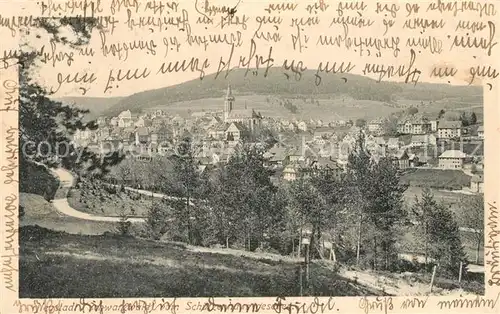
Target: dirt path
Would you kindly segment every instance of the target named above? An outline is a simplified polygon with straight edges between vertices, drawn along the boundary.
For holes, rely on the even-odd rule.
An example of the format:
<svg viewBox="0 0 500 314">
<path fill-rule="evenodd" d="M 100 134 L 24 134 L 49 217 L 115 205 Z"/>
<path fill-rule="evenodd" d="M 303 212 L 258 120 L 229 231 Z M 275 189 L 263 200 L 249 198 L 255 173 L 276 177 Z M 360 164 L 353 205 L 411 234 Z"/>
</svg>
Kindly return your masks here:
<svg viewBox="0 0 500 314">
<path fill-rule="evenodd" d="M 59 189 L 64 189 L 68 190 L 65 193 L 64 198 L 57 199 L 52 201 L 55 208 L 61 213 L 68 216 L 86 220 L 94 221 L 107 222 L 120 222 L 122 218 L 118 217 L 114 217 L 100 216 L 93 215 L 79 211 L 71 207 L 68 202 L 67 195 L 69 188 L 73 186 L 74 182 L 74 178 L 72 174 L 68 171 L 64 169 L 60 168 L 52 171 L 59 179 L 61 183 Z M 128 218 L 127 220 L 133 223 L 144 223 L 146 219 L 142 218 Z"/>
</svg>

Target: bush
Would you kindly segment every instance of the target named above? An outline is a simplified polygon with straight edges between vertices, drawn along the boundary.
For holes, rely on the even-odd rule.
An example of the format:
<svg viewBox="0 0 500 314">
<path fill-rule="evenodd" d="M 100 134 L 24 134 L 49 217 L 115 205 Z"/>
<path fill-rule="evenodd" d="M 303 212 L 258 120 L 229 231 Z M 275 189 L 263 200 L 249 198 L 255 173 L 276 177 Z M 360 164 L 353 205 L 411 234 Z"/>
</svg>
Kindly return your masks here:
<svg viewBox="0 0 500 314">
<path fill-rule="evenodd" d="M 120 221 L 118 223 L 117 230 L 120 235 L 125 236 L 130 236 L 131 234 L 131 229 L 132 223 L 128 220 L 128 216 L 126 214 L 122 214 L 120 217 Z"/>
</svg>

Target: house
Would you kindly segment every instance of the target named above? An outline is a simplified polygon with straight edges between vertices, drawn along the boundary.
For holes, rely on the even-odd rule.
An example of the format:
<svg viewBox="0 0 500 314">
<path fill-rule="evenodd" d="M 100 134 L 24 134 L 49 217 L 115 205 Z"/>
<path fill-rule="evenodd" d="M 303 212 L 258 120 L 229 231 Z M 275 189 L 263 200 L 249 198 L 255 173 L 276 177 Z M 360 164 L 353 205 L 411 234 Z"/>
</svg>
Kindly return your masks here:
<svg viewBox="0 0 500 314">
<path fill-rule="evenodd" d="M 229 126 L 225 132 L 227 141 L 239 141 L 243 139 L 248 137 L 248 131 L 244 125 L 242 123 L 238 122 L 232 122 Z"/>
<path fill-rule="evenodd" d="M 375 134 L 382 134 L 384 130 L 384 121 L 381 119 L 377 119 L 370 121 L 367 125 L 368 131 Z"/>
<path fill-rule="evenodd" d="M 117 117 L 114 117 L 110 119 L 110 125 L 113 126 L 118 126 L 118 121 L 121 119 Z"/>
<path fill-rule="evenodd" d="M 401 146 L 398 138 L 389 138 L 387 141 L 387 148 L 391 150 L 399 150 Z"/>
<path fill-rule="evenodd" d="M 462 134 L 462 122 L 460 121 L 440 121 L 438 125 L 438 138 L 456 138 L 461 136 Z"/>
<path fill-rule="evenodd" d="M 295 163 L 303 160 L 304 158 L 304 157 L 298 148 L 292 148 L 287 151 L 285 160 L 286 159 L 288 163 Z"/>
<path fill-rule="evenodd" d="M 208 131 L 208 135 L 213 138 L 216 139 L 224 139 L 224 138 L 226 135 L 226 130 L 228 129 L 229 125 L 230 124 L 224 123 L 223 123 L 213 127 Z"/>
<path fill-rule="evenodd" d="M 152 121 L 143 117 L 141 117 L 133 124 L 137 127 L 148 127 L 152 125 Z"/>
<path fill-rule="evenodd" d="M 110 128 L 108 127 L 101 127 L 96 130 L 96 135 L 98 139 L 103 139 L 109 136 L 110 134 Z"/>
<path fill-rule="evenodd" d="M 336 161 L 331 156 L 329 157 L 319 157 L 315 160 L 312 161 L 310 165 L 310 171 L 321 170 L 326 171 L 332 174 L 335 178 L 340 179 L 341 176 L 343 171 L 343 168 L 339 167 Z"/>
<path fill-rule="evenodd" d="M 207 122 L 207 126 L 210 128 L 216 127 L 217 126 L 221 124 L 222 124 L 222 119 L 217 116 L 215 116 L 211 115 Z"/>
<path fill-rule="evenodd" d="M 193 112 L 191 115 L 192 118 L 201 118 L 205 116 L 206 114 L 207 116 L 207 112 L 203 111 L 196 111 L 198 112 Z"/>
<path fill-rule="evenodd" d="M 76 130 L 76 131 L 73 136 L 73 138 L 75 141 L 80 140 L 86 140 L 90 139 L 92 135 L 92 131 L 87 129 L 83 130 Z"/>
<path fill-rule="evenodd" d="M 133 125 L 133 120 L 131 118 L 123 117 L 118 119 L 118 127 L 124 128 L 129 127 Z"/>
<path fill-rule="evenodd" d="M 132 117 L 131 111 L 129 110 L 125 110 L 127 111 L 122 111 L 118 116 L 119 119 L 125 118 L 126 119 L 131 119 Z"/>
<path fill-rule="evenodd" d="M 97 124 L 100 126 L 104 126 L 108 124 L 109 120 L 108 118 L 104 116 L 101 116 L 97 118 Z"/>
<path fill-rule="evenodd" d="M 329 128 L 317 128 L 314 132 L 313 137 L 313 141 L 317 144 L 324 145 L 328 139 L 330 139 L 333 134 L 333 130 Z"/>
<path fill-rule="evenodd" d="M 160 143 L 171 141 L 173 138 L 174 134 L 172 129 L 168 127 L 165 126 L 161 126 L 155 133 L 157 134 L 157 142 Z"/>
<path fill-rule="evenodd" d="M 402 170 L 406 169 L 410 167 L 410 159 L 408 154 L 406 150 L 402 150 L 398 152 L 393 156 L 393 163 L 397 168 Z"/>
<path fill-rule="evenodd" d="M 404 119 L 399 121 L 397 125 L 397 129 L 400 134 L 423 134 L 430 133 L 431 129 L 431 123 L 426 119 L 420 116 Z"/>
<path fill-rule="evenodd" d="M 148 128 L 144 127 L 140 127 L 142 128 L 138 128 L 135 133 L 135 142 L 137 145 L 141 144 L 145 144 L 149 142 L 150 140 L 150 136 Z"/>
<path fill-rule="evenodd" d="M 306 132 L 308 128 L 307 123 L 305 121 L 301 121 L 297 124 L 297 128 L 302 131 Z"/>
<path fill-rule="evenodd" d="M 467 157 L 467 155 L 461 151 L 457 150 L 448 150 L 444 152 L 438 157 L 439 163 L 439 168 L 444 169 L 462 169 L 464 162 L 464 161 Z"/>
<path fill-rule="evenodd" d="M 471 178 L 470 188 L 472 192 L 479 193 L 484 193 L 484 179 L 482 175 L 476 175 Z"/>
<path fill-rule="evenodd" d="M 439 122 L 438 120 L 432 120 L 430 121 L 431 125 L 431 132 L 436 132 L 438 130 L 438 126 Z"/>
<path fill-rule="evenodd" d="M 412 167 L 416 167 L 420 165 L 420 161 L 418 156 L 415 154 L 409 154 L 409 166 Z"/>
<path fill-rule="evenodd" d="M 435 146 L 437 145 L 437 141 L 436 137 L 432 134 L 426 134 L 424 135 L 412 135 L 411 140 L 410 146 L 415 147 L 422 147 L 432 145 L 430 146 Z"/>
<path fill-rule="evenodd" d="M 286 148 L 278 145 L 274 145 L 269 151 L 265 153 L 265 157 L 268 159 L 267 164 L 270 166 L 282 166 L 286 157 Z"/>
<path fill-rule="evenodd" d="M 304 169 L 303 165 L 300 163 L 289 163 L 283 170 L 282 175 L 284 180 L 289 181 L 293 181 L 295 180 L 303 173 Z"/>
<path fill-rule="evenodd" d="M 478 138 L 483 139 L 484 139 L 484 126 L 480 125 L 482 126 L 479 126 L 477 130 L 477 134 Z"/>
<path fill-rule="evenodd" d="M 178 115 L 176 116 L 171 120 L 173 125 L 177 126 L 181 126 L 182 125 L 185 123 L 185 119 L 181 117 Z"/>
</svg>

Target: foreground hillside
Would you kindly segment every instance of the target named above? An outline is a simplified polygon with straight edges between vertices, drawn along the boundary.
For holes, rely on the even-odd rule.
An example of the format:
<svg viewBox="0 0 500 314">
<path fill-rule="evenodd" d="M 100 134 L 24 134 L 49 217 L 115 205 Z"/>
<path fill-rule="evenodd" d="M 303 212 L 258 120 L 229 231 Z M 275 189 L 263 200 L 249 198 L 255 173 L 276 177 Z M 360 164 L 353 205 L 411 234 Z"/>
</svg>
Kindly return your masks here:
<svg viewBox="0 0 500 314">
<path fill-rule="evenodd" d="M 129 109 L 137 111 L 154 107 L 169 105 L 178 102 L 209 98 L 218 98 L 223 96 L 228 84 L 232 86 L 238 95 L 248 94 L 263 95 L 282 95 L 289 97 L 296 95 L 313 97 L 317 99 L 329 99 L 343 96 L 359 100 L 367 100 L 381 102 L 393 102 L 400 98 L 418 102 L 425 101 L 450 101 L 459 106 L 470 106 L 470 104 L 482 104 L 482 87 L 463 87 L 435 84 L 419 84 L 415 86 L 407 84 L 388 82 L 378 82 L 372 79 L 357 75 L 323 75 L 321 83 L 318 87 L 315 83 L 315 70 L 308 70 L 304 72 L 300 81 L 296 81 L 293 77 L 289 79 L 283 73 L 282 68 L 272 68 L 266 78 L 262 76 L 245 75 L 247 70 L 239 69 L 233 70 L 225 80 L 222 75 L 215 79 L 215 74 L 209 75 L 202 80 L 196 79 L 173 86 L 137 93 L 123 99 L 104 112 L 113 116 L 121 111 Z"/>
<path fill-rule="evenodd" d="M 242 256 L 200 251 L 175 243 L 163 243 L 109 235 L 91 236 L 73 235 L 62 232 L 57 232 L 36 226 L 25 226 L 20 229 L 20 297 L 40 298 L 117 297 L 147 297 L 254 296 L 299 295 L 299 264 L 297 260 Z M 311 268 L 312 287 L 316 295 L 346 296 L 365 295 L 384 295 L 381 291 L 374 290 L 342 277 L 325 265 L 313 264 Z"/>
</svg>

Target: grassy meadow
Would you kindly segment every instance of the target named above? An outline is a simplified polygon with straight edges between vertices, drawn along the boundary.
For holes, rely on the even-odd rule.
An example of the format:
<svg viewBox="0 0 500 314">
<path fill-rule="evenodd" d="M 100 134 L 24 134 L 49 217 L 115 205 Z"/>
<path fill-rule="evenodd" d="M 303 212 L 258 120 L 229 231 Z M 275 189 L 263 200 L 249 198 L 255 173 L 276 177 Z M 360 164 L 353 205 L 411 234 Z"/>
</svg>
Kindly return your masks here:
<svg viewBox="0 0 500 314">
<path fill-rule="evenodd" d="M 40 298 L 119 297 L 195 297 L 212 296 L 216 297 L 235 296 L 247 297 L 256 296 L 298 296 L 300 291 L 299 280 L 300 261 L 285 259 L 273 259 L 196 251 L 181 244 L 173 243 L 165 243 L 106 235 L 96 236 L 73 235 L 49 230 L 35 226 L 27 226 L 20 229 L 21 246 L 20 251 L 20 297 Z M 334 296 L 383 295 L 384 293 L 340 277 L 334 270 L 320 263 L 314 263 L 311 267 L 312 288 L 314 294 Z"/>
</svg>

